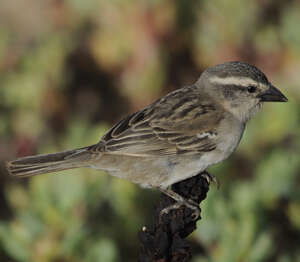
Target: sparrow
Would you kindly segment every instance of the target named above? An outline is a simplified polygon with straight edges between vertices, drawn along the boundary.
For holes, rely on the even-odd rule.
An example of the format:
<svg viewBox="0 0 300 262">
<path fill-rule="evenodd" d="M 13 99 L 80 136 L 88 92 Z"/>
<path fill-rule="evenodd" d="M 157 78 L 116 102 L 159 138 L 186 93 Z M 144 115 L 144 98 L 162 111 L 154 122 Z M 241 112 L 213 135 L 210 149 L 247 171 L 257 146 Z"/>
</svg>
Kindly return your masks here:
<svg viewBox="0 0 300 262">
<path fill-rule="evenodd" d="M 75 168 L 86 167 L 103 170 L 114 176 L 125 179 L 147 188 L 156 188 L 172 198 L 176 201 L 174 205 L 162 211 L 167 212 L 182 205 L 197 211 L 200 207 L 190 199 L 185 199 L 171 189 L 171 185 L 182 180 L 195 176 L 210 166 L 226 159 L 235 151 L 243 135 L 246 124 L 261 107 L 264 102 L 287 102 L 288 100 L 281 92 L 270 83 L 264 73 L 256 67 L 247 63 L 234 61 L 221 64 L 206 69 L 195 83 L 172 92 L 154 102 L 148 106 L 124 118 L 110 129 L 97 144 L 85 147 L 52 154 L 45 154 L 20 158 L 7 163 L 7 168 L 10 175 L 18 177 L 24 177 Z"/>
</svg>

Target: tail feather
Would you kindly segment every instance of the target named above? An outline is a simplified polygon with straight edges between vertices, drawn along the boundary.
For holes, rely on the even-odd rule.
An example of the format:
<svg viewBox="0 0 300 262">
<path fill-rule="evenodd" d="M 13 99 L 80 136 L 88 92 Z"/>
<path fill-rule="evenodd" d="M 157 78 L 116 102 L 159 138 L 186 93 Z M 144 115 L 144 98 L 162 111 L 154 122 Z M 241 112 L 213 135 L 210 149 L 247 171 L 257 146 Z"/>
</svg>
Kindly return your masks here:
<svg viewBox="0 0 300 262">
<path fill-rule="evenodd" d="M 10 175 L 19 177 L 23 177 L 37 175 L 42 174 L 74 168 L 87 166 L 89 161 L 92 157 L 93 153 L 89 151 L 90 146 L 78 149 L 70 150 L 58 153 L 50 154 L 45 154 L 20 158 L 9 162 L 7 162 L 7 169 Z"/>
</svg>

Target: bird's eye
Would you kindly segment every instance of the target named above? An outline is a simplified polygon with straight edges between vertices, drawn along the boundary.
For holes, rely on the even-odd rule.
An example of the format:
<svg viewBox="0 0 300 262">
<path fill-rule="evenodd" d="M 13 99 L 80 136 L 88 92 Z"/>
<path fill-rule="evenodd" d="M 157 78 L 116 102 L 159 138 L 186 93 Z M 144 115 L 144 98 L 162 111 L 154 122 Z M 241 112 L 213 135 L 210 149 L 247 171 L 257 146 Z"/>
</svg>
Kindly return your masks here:
<svg viewBox="0 0 300 262">
<path fill-rule="evenodd" d="M 257 89 L 257 87 L 255 86 L 248 86 L 247 90 L 248 90 L 249 93 L 254 93 Z"/>
</svg>

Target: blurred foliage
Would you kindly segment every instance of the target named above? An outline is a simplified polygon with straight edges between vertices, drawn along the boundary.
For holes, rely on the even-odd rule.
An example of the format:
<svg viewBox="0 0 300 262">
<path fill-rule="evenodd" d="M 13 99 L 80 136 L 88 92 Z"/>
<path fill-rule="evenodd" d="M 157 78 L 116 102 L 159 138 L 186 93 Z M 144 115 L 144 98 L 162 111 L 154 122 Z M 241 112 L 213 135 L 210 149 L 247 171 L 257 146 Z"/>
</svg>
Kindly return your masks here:
<svg viewBox="0 0 300 262">
<path fill-rule="evenodd" d="M 202 208 L 202 219 L 196 232 L 191 238 L 194 248 L 193 262 L 212 261 L 276 261 L 281 262 L 300 261 L 300 136 L 300 87 L 300 28 L 300 3 L 296 0 L 257 0 L 253 1 L 221 0 L 186 1 L 182 0 L 105 1 L 101 0 L 43 0 L 1 0 L 0 7 L 0 173 L 0 261 L 54 261 L 58 262 L 95 261 L 135 261 L 138 253 L 137 231 L 144 225 L 151 222 L 151 215 L 159 193 L 149 190 L 143 190 L 132 184 L 93 170 L 84 169 L 61 172 L 68 175 L 46 175 L 29 179 L 16 180 L 8 177 L 3 162 L 19 156 L 57 151 L 96 143 L 108 128 L 121 117 L 146 105 L 161 95 L 196 80 L 205 67 L 230 60 L 242 60 L 258 65 L 290 99 L 289 103 L 266 105 L 256 118 L 250 122 L 238 151 L 228 160 L 210 169 L 222 181 L 220 191 L 212 187 Z"/>
</svg>

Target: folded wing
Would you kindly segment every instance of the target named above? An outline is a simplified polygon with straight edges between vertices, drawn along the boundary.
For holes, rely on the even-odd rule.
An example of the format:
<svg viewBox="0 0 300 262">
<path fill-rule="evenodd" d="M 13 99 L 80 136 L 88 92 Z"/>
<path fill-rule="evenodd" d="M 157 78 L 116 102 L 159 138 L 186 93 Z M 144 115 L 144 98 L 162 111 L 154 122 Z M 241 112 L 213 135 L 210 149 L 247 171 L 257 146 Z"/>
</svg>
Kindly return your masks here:
<svg viewBox="0 0 300 262">
<path fill-rule="evenodd" d="M 111 154 L 131 155 L 143 157 L 144 156 L 186 154 L 199 154 L 214 150 L 217 143 L 217 136 L 216 128 L 223 117 L 220 110 L 217 110 L 217 105 L 210 103 L 211 100 L 204 96 L 198 97 L 195 87 L 192 86 L 187 89 L 181 89 L 171 93 L 167 96 L 158 100 L 146 108 L 127 117 L 115 125 L 102 139 L 98 144 L 94 146 L 91 150 L 96 150 Z"/>
</svg>

